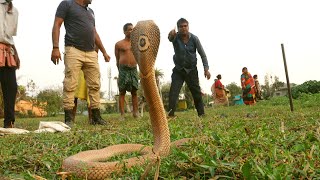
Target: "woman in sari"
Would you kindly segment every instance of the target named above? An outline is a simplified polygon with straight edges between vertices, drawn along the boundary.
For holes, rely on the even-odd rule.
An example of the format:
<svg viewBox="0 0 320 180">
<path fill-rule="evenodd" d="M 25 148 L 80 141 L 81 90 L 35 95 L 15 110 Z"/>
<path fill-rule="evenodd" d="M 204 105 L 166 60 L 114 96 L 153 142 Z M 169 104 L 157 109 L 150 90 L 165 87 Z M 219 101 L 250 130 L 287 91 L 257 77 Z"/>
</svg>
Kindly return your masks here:
<svg viewBox="0 0 320 180">
<path fill-rule="evenodd" d="M 255 74 L 253 77 L 253 78 L 255 82 L 255 89 L 254 87 L 255 91 L 255 98 L 256 96 L 255 100 L 257 100 L 255 101 L 262 100 L 262 93 L 260 84 L 258 78 L 259 77 Z"/>
<path fill-rule="evenodd" d="M 251 105 L 255 104 L 255 83 L 253 78 L 249 72 L 248 71 L 246 67 L 245 66 L 242 70 L 241 81 L 241 83 L 243 94 L 242 94 L 244 102 L 247 105 Z"/>
<path fill-rule="evenodd" d="M 211 88 L 212 93 L 214 101 L 214 104 L 217 105 L 228 105 L 228 98 L 226 94 L 226 91 L 224 85 L 220 82 L 221 78 L 222 78 L 220 74 L 219 74 L 216 76 L 217 78 Z"/>
</svg>

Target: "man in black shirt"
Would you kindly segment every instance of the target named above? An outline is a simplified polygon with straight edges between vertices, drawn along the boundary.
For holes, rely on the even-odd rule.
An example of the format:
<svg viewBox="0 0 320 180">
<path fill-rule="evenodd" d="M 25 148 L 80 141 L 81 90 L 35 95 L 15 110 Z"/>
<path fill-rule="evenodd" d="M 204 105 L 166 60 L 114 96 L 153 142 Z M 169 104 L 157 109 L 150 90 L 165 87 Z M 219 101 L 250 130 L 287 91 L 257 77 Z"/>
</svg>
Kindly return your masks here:
<svg viewBox="0 0 320 180">
<path fill-rule="evenodd" d="M 198 113 L 198 116 L 204 116 L 204 106 L 201 94 L 201 89 L 199 85 L 199 82 L 197 66 L 197 60 L 196 51 L 200 54 L 204 68 L 204 76 L 209 80 L 211 76 L 209 70 L 207 58 L 205 53 L 199 40 L 197 36 L 189 32 L 189 24 L 187 20 L 182 18 L 177 21 L 178 30 L 178 34 L 174 29 L 170 31 L 168 37 L 169 41 L 173 44 L 175 55 L 174 53 L 173 59 L 175 66 L 173 69 L 172 75 L 171 77 L 172 79 L 169 96 L 169 117 L 175 116 L 174 114 L 180 90 L 185 81 L 192 94 L 194 101 L 194 103 Z"/>
<path fill-rule="evenodd" d="M 74 106 L 74 97 L 80 70 L 84 72 L 85 79 L 89 90 L 89 95 L 92 112 L 92 124 L 98 124 L 105 125 L 106 121 L 101 118 L 99 106 L 100 106 L 100 71 L 98 61 L 98 49 L 102 52 L 106 62 L 110 62 L 110 57 L 107 53 L 97 32 L 95 26 L 95 19 L 93 10 L 88 7 L 92 0 L 64 0 L 59 5 L 56 12 L 52 33 L 53 51 L 52 49 L 51 59 L 54 64 L 58 64 L 61 59 L 61 55 L 59 49 L 59 43 L 60 29 L 63 22 L 66 30 L 65 39 L 65 52 L 64 56 L 65 72 L 65 77 L 63 83 L 63 103 L 65 114 L 65 124 L 72 126 L 73 112 L 72 110 Z"/>
</svg>

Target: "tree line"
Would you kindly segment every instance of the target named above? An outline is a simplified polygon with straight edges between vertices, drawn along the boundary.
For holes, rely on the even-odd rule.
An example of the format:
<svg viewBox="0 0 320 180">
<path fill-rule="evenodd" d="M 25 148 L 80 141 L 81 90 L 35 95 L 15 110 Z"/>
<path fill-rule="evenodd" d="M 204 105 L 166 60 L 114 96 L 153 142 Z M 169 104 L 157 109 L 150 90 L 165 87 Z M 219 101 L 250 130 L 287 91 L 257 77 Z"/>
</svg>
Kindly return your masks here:
<svg viewBox="0 0 320 180">
<path fill-rule="evenodd" d="M 47 116 L 54 116 L 58 114 L 63 111 L 62 100 L 62 88 L 58 87 L 46 88 L 37 92 L 37 88 L 36 84 L 33 80 L 29 80 L 25 86 L 19 84 L 17 95 L 16 102 L 23 100 L 30 101 L 32 105 L 43 109 L 47 112 Z M 285 88 L 286 84 L 280 81 L 278 76 L 271 76 L 266 74 L 264 78 L 264 85 L 261 85 L 262 91 L 263 99 L 267 100 L 273 97 L 278 90 Z M 307 81 L 300 85 L 292 84 L 292 94 L 293 98 L 298 98 L 301 94 L 306 93 L 310 93 L 312 94 L 320 92 L 320 81 L 311 80 Z M 164 83 L 160 83 L 164 75 L 158 68 L 155 73 L 155 74 L 159 92 L 166 110 L 168 105 L 169 100 L 170 82 Z M 193 101 L 191 93 L 185 83 L 181 89 L 180 95 L 182 94 L 187 105 L 187 108 L 190 109 L 194 108 Z M 229 101 L 232 106 L 233 97 L 237 95 L 241 95 L 242 93 L 241 87 L 237 85 L 237 83 L 233 82 L 225 86 L 230 92 L 231 96 L 230 95 Z M 209 103 L 213 100 L 211 94 L 203 94 L 203 100 L 206 106 L 209 106 Z M 78 105 L 78 109 L 81 113 L 86 110 L 86 102 L 82 102 L 80 101 Z M 109 113 L 116 112 L 118 108 L 112 108 L 107 104 L 105 113 Z M 3 100 L 1 95 L 0 98 L 0 116 L 3 117 Z M 139 97 L 141 97 L 143 97 L 143 92 L 141 88 L 138 91 Z M 18 113 L 17 115 L 18 117 L 27 116 Z M 105 94 L 101 91 L 101 98 Z M 27 117 L 32 117 L 32 114 L 28 114 Z M 148 110 L 147 105 L 144 109 Z M 139 99 L 143 102 L 143 98 Z M 128 101 L 132 98 L 128 98 L 127 97 Z M 1 88 L 0 89 L 0 93 L 2 93 Z"/>
</svg>

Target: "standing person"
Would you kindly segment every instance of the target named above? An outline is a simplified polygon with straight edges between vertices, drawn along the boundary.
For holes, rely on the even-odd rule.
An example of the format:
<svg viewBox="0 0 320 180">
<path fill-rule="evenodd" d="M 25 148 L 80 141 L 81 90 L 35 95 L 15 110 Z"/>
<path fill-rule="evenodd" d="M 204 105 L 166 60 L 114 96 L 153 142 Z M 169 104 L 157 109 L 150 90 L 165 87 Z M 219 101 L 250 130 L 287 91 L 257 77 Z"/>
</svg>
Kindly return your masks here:
<svg viewBox="0 0 320 180">
<path fill-rule="evenodd" d="M 100 113 L 100 71 L 98 61 L 98 54 L 96 48 L 100 50 L 102 53 L 106 62 L 110 62 L 110 57 L 107 53 L 97 32 L 95 26 L 95 19 L 93 10 L 87 6 L 93 1 L 91 0 L 64 0 L 59 5 L 56 12 L 52 33 L 52 38 L 53 46 L 51 58 L 54 64 L 58 64 L 61 59 L 61 55 L 59 49 L 59 43 L 60 29 L 63 22 L 66 30 L 65 39 L 65 52 L 64 56 L 65 72 L 65 77 L 63 83 L 63 103 L 65 115 L 65 123 L 72 126 L 74 101 L 74 97 L 78 82 L 79 73 L 82 69 L 86 81 L 89 92 L 89 96 L 92 113 L 92 124 L 106 125 L 106 121 L 101 118 Z"/>
<path fill-rule="evenodd" d="M 15 118 L 14 109 L 17 91 L 16 69 L 20 69 L 20 60 L 14 43 L 13 36 L 15 36 L 17 32 L 18 18 L 18 11 L 13 5 L 12 0 L 0 0 L 0 78 L 4 104 L 4 128 L 14 128 Z"/>
<path fill-rule="evenodd" d="M 133 108 L 133 117 L 136 118 L 138 117 L 138 98 L 137 94 L 138 86 L 138 79 L 137 64 L 134 57 L 133 53 L 131 49 L 131 45 L 130 36 L 133 29 L 133 27 L 132 23 L 126 23 L 123 27 L 123 31 L 125 35 L 125 39 L 118 41 L 115 45 L 115 50 L 116 62 L 118 69 L 119 73 L 118 82 L 118 86 L 120 94 L 119 101 L 119 106 L 121 115 L 120 120 L 124 120 L 125 115 L 124 111 L 124 107 L 125 97 L 126 91 L 131 92 Z"/>
<path fill-rule="evenodd" d="M 221 82 L 222 77 L 219 73 L 216 77 L 217 79 L 212 86 L 213 87 L 210 89 L 214 89 L 214 97 L 213 95 L 214 99 L 214 104 L 217 105 L 227 105 L 229 104 L 227 95 L 226 94 L 226 90 L 224 86 Z"/>
<path fill-rule="evenodd" d="M 261 100 L 262 98 L 262 93 L 260 84 L 258 78 L 258 76 L 256 74 L 252 77 L 254 78 L 255 86 L 255 92 L 256 100 Z"/>
<path fill-rule="evenodd" d="M 241 81 L 241 83 L 243 94 L 242 94 L 244 102 L 247 105 L 251 105 L 255 104 L 255 87 L 254 80 L 250 73 L 248 71 L 246 67 L 245 66 L 242 70 Z"/>
<path fill-rule="evenodd" d="M 173 44 L 175 55 L 174 53 L 173 59 L 175 66 L 172 71 L 172 80 L 169 95 L 169 117 L 174 117 L 177 102 L 180 90 L 185 81 L 192 94 L 194 102 L 199 118 L 205 114 L 204 110 L 204 106 L 201 94 L 201 89 L 199 85 L 199 81 L 197 65 L 197 50 L 199 54 L 200 54 L 204 68 L 204 76 L 209 80 L 211 76 L 209 70 L 207 58 L 200 41 L 197 36 L 189 32 L 189 24 L 187 20 L 181 17 L 177 22 L 178 32 L 174 29 L 170 31 L 168 37 L 169 41 Z"/>
</svg>

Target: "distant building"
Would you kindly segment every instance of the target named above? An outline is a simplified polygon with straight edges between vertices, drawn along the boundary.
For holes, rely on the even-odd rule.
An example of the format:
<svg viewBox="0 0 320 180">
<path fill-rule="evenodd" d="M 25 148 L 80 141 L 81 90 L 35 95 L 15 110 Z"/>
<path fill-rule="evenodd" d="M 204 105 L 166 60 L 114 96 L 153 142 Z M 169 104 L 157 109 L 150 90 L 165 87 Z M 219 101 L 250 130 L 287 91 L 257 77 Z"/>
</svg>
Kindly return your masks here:
<svg viewBox="0 0 320 180">
<path fill-rule="evenodd" d="M 283 86 L 278 88 L 279 89 L 275 91 L 273 96 L 276 97 L 283 96 L 287 96 L 288 94 L 288 90 L 287 85 L 285 82 Z M 290 83 L 291 88 L 295 86 L 295 84 L 292 84 Z"/>
<path fill-rule="evenodd" d="M 282 96 L 286 96 L 288 93 L 288 88 L 286 87 L 282 87 L 280 88 L 276 91 L 274 93 L 274 97 Z"/>
<path fill-rule="evenodd" d="M 15 112 L 16 112 L 27 115 L 31 114 L 37 117 L 42 117 L 47 116 L 47 112 L 43 109 L 32 104 L 32 102 L 27 101 L 23 100 L 19 100 L 15 105 Z"/>
</svg>

